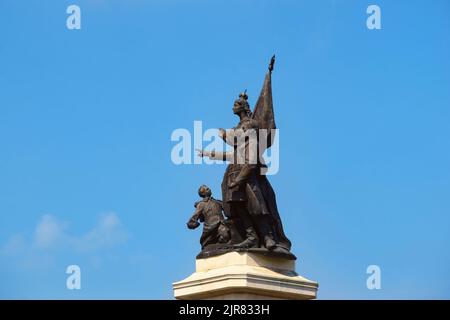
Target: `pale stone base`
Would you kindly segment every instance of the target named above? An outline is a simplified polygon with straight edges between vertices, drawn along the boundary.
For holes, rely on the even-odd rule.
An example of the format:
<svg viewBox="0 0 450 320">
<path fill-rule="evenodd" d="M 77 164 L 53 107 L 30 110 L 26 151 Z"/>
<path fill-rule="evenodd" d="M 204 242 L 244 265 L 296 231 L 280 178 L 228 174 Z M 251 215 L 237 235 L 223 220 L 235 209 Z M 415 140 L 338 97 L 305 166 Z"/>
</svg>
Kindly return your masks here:
<svg viewBox="0 0 450 320">
<path fill-rule="evenodd" d="M 184 280 L 173 283 L 174 294 L 175 298 L 187 300 L 200 299 L 246 300 L 251 299 L 255 300 L 264 299 L 315 299 L 318 288 L 318 283 L 299 276 L 295 271 L 295 261 L 281 258 L 269 257 L 253 253 L 245 253 L 231 252 L 218 256 L 196 260 L 196 272 Z"/>
</svg>

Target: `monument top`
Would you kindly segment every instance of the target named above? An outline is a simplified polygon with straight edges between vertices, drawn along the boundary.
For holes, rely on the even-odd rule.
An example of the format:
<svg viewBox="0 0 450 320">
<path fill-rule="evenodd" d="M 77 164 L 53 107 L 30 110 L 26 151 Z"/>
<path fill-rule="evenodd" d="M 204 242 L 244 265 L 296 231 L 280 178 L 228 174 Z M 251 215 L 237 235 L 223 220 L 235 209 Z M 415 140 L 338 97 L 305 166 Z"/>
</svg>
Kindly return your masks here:
<svg viewBox="0 0 450 320">
<path fill-rule="evenodd" d="M 202 249 L 197 258 L 206 258 L 230 252 L 250 252 L 293 260 L 297 258 L 290 252 L 291 243 L 284 232 L 275 197 L 275 193 L 267 177 L 264 173 L 267 168 L 261 155 L 272 145 L 276 130 L 272 96 L 271 75 L 274 68 L 275 55 L 270 61 L 261 92 L 252 113 L 248 100 L 247 91 L 242 92 L 233 105 L 233 113 L 240 118 L 236 126 L 228 130 L 220 129 L 218 133 L 225 143 L 232 147 L 232 151 L 222 152 L 199 150 L 199 156 L 217 160 L 229 161 L 221 184 L 222 194 L 222 201 L 213 198 L 210 188 L 206 186 L 200 186 L 198 193 L 202 199 L 195 203 L 195 211 L 187 224 L 190 229 L 195 229 L 200 225 L 199 221 L 204 223 L 202 235 L 200 241 Z"/>
</svg>

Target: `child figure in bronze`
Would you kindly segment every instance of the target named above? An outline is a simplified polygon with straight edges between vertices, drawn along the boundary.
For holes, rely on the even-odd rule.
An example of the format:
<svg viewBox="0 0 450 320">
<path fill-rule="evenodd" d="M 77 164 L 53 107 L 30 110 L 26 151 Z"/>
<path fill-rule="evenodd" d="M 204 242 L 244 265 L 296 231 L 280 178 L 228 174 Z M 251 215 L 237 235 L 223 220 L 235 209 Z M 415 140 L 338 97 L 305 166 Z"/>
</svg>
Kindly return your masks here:
<svg viewBox="0 0 450 320">
<path fill-rule="evenodd" d="M 228 226 L 226 225 L 224 217 L 222 213 L 222 202 L 213 198 L 212 193 L 209 187 L 205 185 L 199 187 L 198 193 L 202 200 L 196 202 L 194 205 L 196 209 L 194 213 L 187 223 L 188 229 L 196 229 L 203 221 L 203 232 L 200 241 L 203 250 L 207 245 L 222 243 L 228 243 L 230 240 L 230 232 Z"/>
</svg>

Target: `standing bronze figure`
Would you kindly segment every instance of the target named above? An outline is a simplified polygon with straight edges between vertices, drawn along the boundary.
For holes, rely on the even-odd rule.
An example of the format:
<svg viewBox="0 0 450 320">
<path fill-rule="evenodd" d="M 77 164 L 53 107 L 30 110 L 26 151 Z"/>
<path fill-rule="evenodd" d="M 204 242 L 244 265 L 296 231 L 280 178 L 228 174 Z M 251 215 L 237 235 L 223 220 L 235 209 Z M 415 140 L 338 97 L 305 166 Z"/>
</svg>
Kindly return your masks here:
<svg viewBox="0 0 450 320">
<path fill-rule="evenodd" d="M 227 130 L 219 129 L 219 136 L 234 149 L 230 152 L 199 151 L 200 156 L 218 160 L 230 161 L 223 178 L 222 187 L 222 207 L 227 219 L 223 223 L 230 232 L 230 239 L 226 242 L 219 242 L 202 247 L 199 258 L 211 256 L 231 251 L 245 251 L 258 252 L 263 254 L 283 256 L 295 260 L 294 254 L 290 253 L 291 243 L 284 233 L 280 216 L 278 212 L 274 191 L 265 174 L 266 168 L 261 154 L 272 145 L 276 127 L 273 108 L 271 84 L 271 75 L 274 66 L 275 56 L 273 56 L 270 62 L 268 71 L 265 78 L 262 90 L 253 112 L 251 112 L 246 91 L 240 94 L 233 106 L 233 112 L 241 119 L 235 128 Z"/>
</svg>

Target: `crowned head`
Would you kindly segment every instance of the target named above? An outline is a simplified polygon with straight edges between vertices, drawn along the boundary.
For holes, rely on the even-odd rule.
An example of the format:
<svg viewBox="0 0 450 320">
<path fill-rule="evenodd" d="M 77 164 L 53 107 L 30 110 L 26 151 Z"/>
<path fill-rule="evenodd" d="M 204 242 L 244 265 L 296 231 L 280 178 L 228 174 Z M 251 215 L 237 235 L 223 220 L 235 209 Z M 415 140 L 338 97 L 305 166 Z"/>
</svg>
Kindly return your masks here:
<svg viewBox="0 0 450 320">
<path fill-rule="evenodd" d="M 233 109 L 233 113 L 237 114 L 238 116 L 241 112 L 245 112 L 248 115 L 252 114 L 251 113 L 250 107 L 248 101 L 248 96 L 245 89 L 245 91 L 243 93 L 239 94 L 239 98 L 234 101 Z"/>
</svg>

